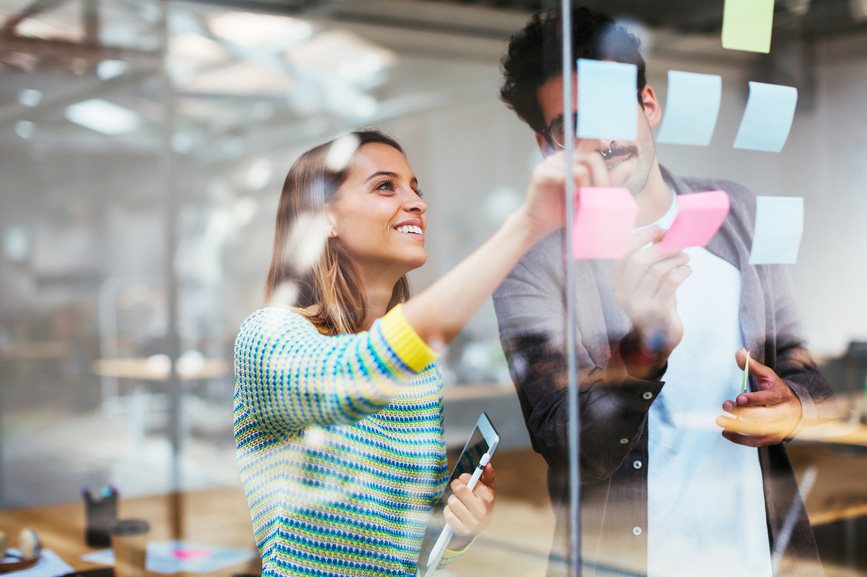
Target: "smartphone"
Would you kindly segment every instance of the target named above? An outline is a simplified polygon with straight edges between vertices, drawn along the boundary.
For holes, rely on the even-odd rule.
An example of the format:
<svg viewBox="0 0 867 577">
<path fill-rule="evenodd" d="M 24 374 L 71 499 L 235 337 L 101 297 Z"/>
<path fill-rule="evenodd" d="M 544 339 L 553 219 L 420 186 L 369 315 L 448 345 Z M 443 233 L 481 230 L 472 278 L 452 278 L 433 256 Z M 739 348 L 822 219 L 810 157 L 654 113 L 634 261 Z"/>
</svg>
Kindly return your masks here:
<svg viewBox="0 0 867 577">
<path fill-rule="evenodd" d="M 500 441 L 500 437 L 486 413 L 482 412 L 477 421 L 475 426 L 458 458 L 446 485 L 443 493 L 434 505 L 421 547 L 418 565 L 418 575 L 428 575 L 428 562 L 432 549 L 446 525 L 443 512 L 448 499 L 452 494 L 451 483 L 465 473 L 472 475 L 486 452 L 491 458 Z"/>
<path fill-rule="evenodd" d="M 60 576 L 62 577 L 114 577 L 114 567 L 100 567 L 98 568 L 76 571 Z"/>
</svg>

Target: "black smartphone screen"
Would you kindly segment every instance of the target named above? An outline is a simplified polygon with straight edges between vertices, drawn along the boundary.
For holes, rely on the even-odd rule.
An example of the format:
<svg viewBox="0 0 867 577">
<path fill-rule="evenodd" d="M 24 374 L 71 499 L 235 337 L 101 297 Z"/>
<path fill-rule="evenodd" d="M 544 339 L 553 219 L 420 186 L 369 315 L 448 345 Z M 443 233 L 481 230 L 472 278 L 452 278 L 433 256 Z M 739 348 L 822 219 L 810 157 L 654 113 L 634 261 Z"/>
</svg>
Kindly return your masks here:
<svg viewBox="0 0 867 577">
<path fill-rule="evenodd" d="M 100 567 L 98 568 L 90 569 L 68 573 L 60 577 L 114 577 L 114 567 Z"/>
</svg>

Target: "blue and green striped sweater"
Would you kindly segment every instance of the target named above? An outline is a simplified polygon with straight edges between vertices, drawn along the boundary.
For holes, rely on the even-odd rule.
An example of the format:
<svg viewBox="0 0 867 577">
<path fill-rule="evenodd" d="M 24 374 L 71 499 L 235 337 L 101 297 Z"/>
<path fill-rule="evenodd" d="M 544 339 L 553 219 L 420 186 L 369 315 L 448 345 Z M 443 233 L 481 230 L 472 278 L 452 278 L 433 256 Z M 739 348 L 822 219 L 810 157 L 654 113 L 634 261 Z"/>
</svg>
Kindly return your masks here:
<svg viewBox="0 0 867 577">
<path fill-rule="evenodd" d="M 362 334 L 323 336 L 309 321 L 290 309 L 262 308 L 242 324 L 235 345 L 234 428 L 241 474 L 251 512 L 255 536 L 266 576 L 414 576 L 418 554 L 432 505 L 444 489 L 448 476 L 442 427 L 442 381 L 434 354 L 405 321 L 399 305 Z M 446 563 L 461 554 L 448 551 Z"/>
</svg>

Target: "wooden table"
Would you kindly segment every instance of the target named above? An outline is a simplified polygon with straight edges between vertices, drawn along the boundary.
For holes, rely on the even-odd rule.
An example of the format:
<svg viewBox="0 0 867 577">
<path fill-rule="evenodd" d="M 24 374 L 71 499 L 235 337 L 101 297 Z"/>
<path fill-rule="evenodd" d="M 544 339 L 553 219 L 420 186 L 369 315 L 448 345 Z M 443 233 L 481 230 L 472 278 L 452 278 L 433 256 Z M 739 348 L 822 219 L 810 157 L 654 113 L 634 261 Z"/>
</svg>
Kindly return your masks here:
<svg viewBox="0 0 867 577">
<path fill-rule="evenodd" d="M 149 521 L 151 529 L 149 538 L 154 541 L 181 539 L 204 544 L 256 550 L 250 515 L 245 495 L 240 488 L 217 488 L 141 498 L 122 498 L 119 503 L 118 518 L 140 518 Z M 0 529 L 11 535 L 13 541 L 22 528 L 31 528 L 37 532 L 46 548 L 51 549 L 76 570 L 96 568 L 100 565 L 81 560 L 82 555 L 98 550 L 88 547 L 84 542 L 85 526 L 84 503 L 74 503 L 0 512 Z M 257 552 L 253 560 L 226 568 L 210 574 L 219 577 L 227 577 L 239 573 L 261 574 L 261 563 Z M 180 527 L 172 527 L 172 509 L 176 506 L 180 512 Z M 199 574 L 179 573 L 180 577 L 192 577 Z M 157 573 L 148 573 L 156 577 L 165 575 Z"/>
</svg>

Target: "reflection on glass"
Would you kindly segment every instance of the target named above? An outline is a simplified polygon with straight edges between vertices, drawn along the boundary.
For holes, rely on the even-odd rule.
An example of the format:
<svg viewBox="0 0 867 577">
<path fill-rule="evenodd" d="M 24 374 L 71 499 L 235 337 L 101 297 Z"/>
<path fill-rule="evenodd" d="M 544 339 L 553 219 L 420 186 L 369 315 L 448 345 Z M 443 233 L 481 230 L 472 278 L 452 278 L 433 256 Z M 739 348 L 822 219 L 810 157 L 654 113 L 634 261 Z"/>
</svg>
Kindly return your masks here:
<svg viewBox="0 0 867 577">
<path fill-rule="evenodd" d="M 26 526 L 72 547 L 57 554 L 75 568 L 86 568 L 84 535 L 57 528 L 83 516 L 80 488 L 118 487 L 123 516 L 146 518 L 157 533 L 242 551 L 254 560 L 224 568 L 225 573 L 261 572 L 233 438 L 233 347 L 242 319 L 262 305 L 282 176 L 303 151 L 365 125 L 401 136 L 430 204 L 426 266 L 410 274 L 417 295 L 494 233 L 521 205 L 534 172 L 580 105 L 546 117 L 563 92 L 539 88 L 559 75 L 562 59 L 557 33 L 525 38 L 508 69 L 533 80 L 512 111 L 498 99 L 506 42 L 532 18 L 530 3 L 413 1 L 300 3 L 249 12 L 242 3 L 107 1 L 0 3 L 0 529 L 13 536 Z M 864 206 L 864 1 L 776 3 L 771 51 L 766 56 L 721 48 L 722 1 L 716 14 L 703 3 L 627 2 L 615 7 L 622 24 L 638 37 L 655 103 L 633 93 L 636 119 L 677 112 L 679 136 L 598 143 L 608 182 L 637 192 L 642 162 L 659 157 L 661 181 L 677 192 L 720 187 L 733 199 L 730 221 L 706 249 L 686 248 L 691 272 L 674 296 L 684 332 L 662 376 L 641 374 L 653 387 L 631 386 L 626 360 L 652 364 L 665 335 L 646 351 L 632 334 L 635 300 L 611 296 L 611 262 L 578 262 L 579 286 L 568 291 L 576 303 L 583 406 L 584 571 L 618 568 L 643 573 L 703 555 L 708 560 L 696 573 L 779 570 L 778 574 L 815 574 L 815 557 L 797 560 L 797 551 L 818 551 L 827 577 L 867 575 L 863 549 L 867 503 L 865 325 Z M 490 413 L 504 439 L 496 456 L 497 502 L 490 525 L 448 570 L 453 575 L 539 576 L 563 570 L 568 553 L 568 431 L 561 404 L 566 384 L 563 246 L 543 240 L 503 287 L 515 304 L 514 319 L 497 299 L 508 365 L 497 337 L 497 311 L 487 303 L 441 353 L 443 444 L 451 466 L 481 410 Z M 747 108 L 750 82 L 797 88 L 797 109 L 781 154 L 732 148 Z M 766 414 L 769 407 L 737 407 L 742 346 L 787 383 L 802 407 L 770 427 L 747 416 Z M 773 237 L 771 261 L 792 248 L 791 293 L 778 265 L 749 266 L 732 246 L 770 231 L 760 207 L 803 199 L 803 218 L 772 213 L 801 246 Z M 283 246 L 290 262 L 309 263 L 321 256 L 323 220 L 309 216 Z M 811 401 L 819 383 L 804 349 L 783 345 L 804 340 L 835 395 L 843 420 L 823 420 L 838 411 Z M 762 292 L 746 313 L 708 295 L 753 294 L 756 278 Z M 759 450 L 734 444 L 720 434 L 719 416 L 738 441 L 795 437 Z M 303 288 L 292 279 L 275 287 L 272 303 L 296 304 Z M 640 61 L 619 52 L 616 33 L 594 44 L 615 60 Z M 707 533 L 732 524 L 726 502 L 740 516 L 730 538 L 706 540 Z M 778 382 L 756 364 L 749 395 Z M 783 310 L 794 293 L 805 322 L 796 330 Z M 705 76 L 678 93 L 667 72 Z M 661 532 L 655 528 L 702 521 L 703 530 Z M 330 436 L 312 427 L 306 440 L 327 448 Z M 624 425 L 647 434 L 619 445 Z M 761 198 L 753 215 L 749 193 L 717 177 L 740 183 Z M 716 498 L 708 507 L 682 504 L 710 494 Z M 716 320 L 697 328 L 695 317 L 706 309 Z M 539 297 L 518 307 L 529 286 Z M 700 451 L 686 466 L 677 456 Z M 731 464 L 744 450 L 756 458 Z M 749 520 L 764 506 L 765 520 Z M 773 520 L 777 533 L 759 530 Z M 595 442 L 611 437 L 614 449 Z M 621 483 L 627 472 L 640 481 Z"/>
<path fill-rule="evenodd" d="M 581 566 L 587 574 L 724 575 L 822 574 L 818 551 L 794 472 L 781 442 L 837 414 L 832 391 L 804 346 L 805 339 L 787 270 L 779 265 L 750 265 L 756 197 L 741 185 L 713 178 L 683 178 L 658 164 L 652 130 L 660 121 L 663 110 L 648 78 L 638 38 L 604 15 L 579 7 L 572 12 L 572 58 L 635 64 L 639 98 L 632 106 L 638 118 L 637 140 L 577 140 L 573 162 L 577 187 L 623 187 L 638 202 L 638 223 L 624 252 L 616 259 L 576 261 L 576 286 L 564 286 L 563 235 L 551 235 L 526 256 L 494 295 L 500 329 L 534 448 L 548 460 L 551 498 L 559 519 L 549 571 L 566 573 L 568 565 L 559 562 L 569 552 L 569 488 L 568 426 L 564 322 L 575 323 L 580 407 Z M 562 14 L 556 8 L 534 18 L 510 43 L 501 96 L 534 131 L 542 154 L 552 159 L 562 154 L 562 132 L 552 135 L 552 128 L 590 111 L 579 110 L 580 104 L 632 96 L 626 84 L 621 95 L 610 93 L 618 84 L 572 77 L 574 102 L 563 104 L 563 76 L 558 71 L 539 70 L 539 62 L 554 62 L 562 47 L 557 41 Z M 678 216 L 680 195 L 721 189 L 731 200 L 731 210 L 719 233 L 705 245 L 664 252 L 657 247 Z M 752 354 L 749 391 L 739 389 L 748 351 Z M 564 292 L 576 301 L 576 318 L 565 318 Z"/>
</svg>

